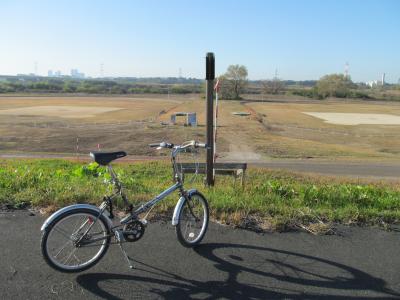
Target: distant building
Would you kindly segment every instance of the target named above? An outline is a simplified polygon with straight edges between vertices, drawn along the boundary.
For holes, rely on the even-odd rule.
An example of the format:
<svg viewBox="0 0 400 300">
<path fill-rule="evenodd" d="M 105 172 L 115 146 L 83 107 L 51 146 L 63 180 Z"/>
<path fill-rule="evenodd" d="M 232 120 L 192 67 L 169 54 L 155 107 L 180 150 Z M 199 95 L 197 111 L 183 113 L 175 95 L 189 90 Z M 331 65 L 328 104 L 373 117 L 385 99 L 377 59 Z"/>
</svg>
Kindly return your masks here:
<svg viewBox="0 0 400 300">
<path fill-rule="evenodd" d="M 61 71 L 59 70 L 54 73 L 54 77 L 61 77 Z"/>
<path fill-rule="evenodd" d="M 84 73 L 80 73 L 78 69 L 71 69 L 71 77 L 76 78 L 85 78 L 85 74 Z"/>
<path fill-rule="evenodd" d="M 375 87 L 379 85 L 379 81 L 377 80 L 372 80 L 374 81 L 369 81 L 365 83 L 366 85 L 372 88 L 373 87 Z"/>
<path fill-rule="evenodd" d="M 381 79 L 382 80 L 377 80 L 369 81 L 365 83 L 366 85 L 372 88 L 372 87 L 383 86 L 386 84 L 385 81 L 385 73 L 383 73 Z"/>
<path fill-rule="evenodd" d="M 48 77 L 53 77 L 54 75 L 52 70 L 48 70 Z"/>
</svg>

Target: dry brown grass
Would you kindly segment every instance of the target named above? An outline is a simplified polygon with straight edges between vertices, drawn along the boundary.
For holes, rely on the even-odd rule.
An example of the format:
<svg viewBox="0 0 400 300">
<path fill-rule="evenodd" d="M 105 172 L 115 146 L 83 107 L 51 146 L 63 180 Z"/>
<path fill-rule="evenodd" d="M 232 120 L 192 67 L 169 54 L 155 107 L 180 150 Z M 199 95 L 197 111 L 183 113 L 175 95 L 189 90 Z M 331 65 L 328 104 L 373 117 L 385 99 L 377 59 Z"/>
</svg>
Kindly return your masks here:
<svg viewBox="0 0 400 300">
<path fill-rule="evenodd" d="M 290 157 L 301 157 L 305 156 L 320 157 L 332 156 L 337 157 L 343 157 L 348 156 L 362 158 L 382 158 L 397 159 L 400 152 L 400 126 L 394 125 L 360 125 L 356 126 L 340 125 L 326 123 L 322 120 L 302 113 L 305 112 L 333 112 L 372 113 L 400 115 L 400 105 L 395 103 L 381 103 L 355 102 L 345 103 L 337 101 L 329 101 L 318 103 L 255 103 L 247 104 L 262 117 L 263 123 L 267 129 L 264 135 L 264 141 L 274 141 L 270 143 L 260 143 L 259 147 L 272 147 L 278 155 L 286 155 Z"/>
<path fill-rule="evenodd" d="M 80 142 L 80 152 L 85 153 L 96 148 L 99 143 L 104 150 L 126 149 L 130 154 L 146 155 L 155 153 L 147 148 L 147 143 L 163 140 L 178 142 L 193 138 L 201 140 L 205 140 L 205 100 L 194 96 L 162 96 L 140 96 L 131 97 L 0 97 L 0 110 L 37 106 L 105 107 L 122 108 L 119 110 L 99 113 L 95 116 L 75 119 L 52 116 L 0 115 L 0 151 L 62 152 L 74 154 L 77 136 Z M 382 125 L 366 125 L 352 126 L 329 124 L 320 119 L 304 114 L 302 112 L 340 112 L 389 114 L 400 115 L 400 103 L 349 101 L 292 101 L 287 99 L 283 102 L 254 102 L 220 101 L 218 131 L 218 151 L 220 159 L 242 158 L 244 160 L 251 157 L 272 157 L 342 159 L 398 160 L 400 152 L 400 126 Z M 160 125 L 160 122 L 169 123 L 170 113 L 178 111 L 192 111 L 197 113 L 199 127 L 193 128 L 180 126 Z M 238 111 L 250 112 L 250 116 L 237 116 L 231 114 Z"/>
<path fill-rule="evenodd" d="M 156 119 L 161 112 L 168 110 L 181 103 L 182 100 L 172 99 L 149 98 L 145 97 L 141 98 L 103 97 L 0 97 L 0 110 L 21 109 L 19 114 L 12 112 L 11 116 L 19 115 L 20 116 L 25 116 L 29 115 L 29 108 L 46 106 L 57 107 L 61 107 L 65 106 L 74 107 L 79 111 L 79 107 L 83 107 L 85 111 L 92 106 L 94 112 L 92 116 L 81 118 L 78 114 L 79 121 L 84 122 L 104 123 L 111 122 L 113 123 Z M 109 107 L 114 109 L 113 111 L 97 112 L 98 107 Z M 46 112 L 42 115 L 46 116 Z M 52 114 L 47 116 L 52 117 Z"/>
<path fill-rule="evenodd" d="M 183 98 L 172 96 L 168 100 L 165 95 L 165 99 L 158 97 L 135 97 L 131 98 L 123 97 L 0 97 L 0 110 L 14 109 L 22 109 L 21 114 L 4 114 L 0 116 L 0 151 L 49 152 L 75 153 L 77 137 L 79 141 L 79 153 L 86 153 L 97 148 L 98 143 L 105 150 L 125 150 L 132 154 L 149 154 L 147 143 L 163 140 L 180 140 L 188 136 L 197 135 L 193 130 L 180 128 L 166 128 L 159 125 L 158 117 L 162 112 L 167 111 L 180 104 Z M 113 111 L 98 113 L 93 116 L 76 118 L 65 118 L 53 115 L 27 115 L 22 110 L 32 107 L 44 107 L 42 106 L 61 107 L 69 106 L 79 110 L 80 107 L 86 109 L 93 107 L 94 112 L 99 107 L 111 107 L 120 109 Z"/>
</svg>

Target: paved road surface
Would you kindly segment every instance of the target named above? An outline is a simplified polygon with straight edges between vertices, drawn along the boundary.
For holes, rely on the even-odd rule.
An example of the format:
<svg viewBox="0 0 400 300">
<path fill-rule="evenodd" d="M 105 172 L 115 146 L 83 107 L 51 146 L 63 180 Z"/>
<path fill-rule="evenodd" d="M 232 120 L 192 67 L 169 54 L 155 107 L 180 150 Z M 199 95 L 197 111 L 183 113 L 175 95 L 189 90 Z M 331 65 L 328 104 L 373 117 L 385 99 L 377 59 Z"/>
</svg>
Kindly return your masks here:
<svg viewBox="0 0 400 300">
<path fill-rule="evenodd" d="M 398 180 L 400 177 L 400 163 L 396 162 L 390 163 L 386 162 L 382 163 L 374 162 L 347 162 L 325 161 L 310 159 L 303 160 L 283 159 L 268 161 L 262 161 L 261 159 L 258 161 L 250 162 L 249 166 L 263 167 L 275 169 L 282 169 L 300 172 L 322 174 L 332 176 L 345 176 L 355 178 L 387 179 L 392 180 Z M 21 153 L 17 154 L 13 153 L 0 153 L 0 158 L 5 158 L 10 159 L 14 158 L 18 159 L 29 158 L 38 158 L 42 159 L 46 158 L 75 159 L 77 158 L 72 156 L 67 156 L 64 154 L 39 154 Z M 146 156 L 129 156 L 118 161 L 131 162 L 149 160 L 156 160 L 161 158 Z M 82 155 L 78 158 L 82 161 L 90 159 L 89 155 Z M 246 162 L 239 159 L 237 161 Z"/>
<path fill-rule="evenodd" d="M 400 298 L 400 232 L 387 232 L 377 229 L 339 227 L 339 235 L 318 237 L 303 233 L 280 233 L 262 235 L 212 224 L 202 246 L 195 250 L 185 249 L 176 241 L 173 229 L 170 225 L 158 223 L 150 224 L 143 239 L 136 243 L 127 245 L 128 253 L 135 258 L 136 270 L 130 270 L 116 246 L 112 246 L 102 261 L 92 269 L 79 274 L 65 274 L 54 271 L 45 264 L 40 255 L 39 244 L 39 228 L 44 218 L 37 216 L 29 216 L 27 211 L 0 212 L 1 241 L 0 260 L 0 299 L 162 299 L 214 299 L 218 298 L 241 299 L 385 299 Z"/>
<path fill-rule="evenodd" d="M 278 160 L 269 162 L 252 164 L 255 166 L 276 169 L 282 169 L 300 172 L 308 172 L 322 174 L 332 176 L 345 176 L 355 178 L 389 179 L 397 180 L 400 179 L 400 163 L 389 163 L 365 162 L 361 163 L 351 162 L 345 162 L 306 160 Z"/>
</svg>

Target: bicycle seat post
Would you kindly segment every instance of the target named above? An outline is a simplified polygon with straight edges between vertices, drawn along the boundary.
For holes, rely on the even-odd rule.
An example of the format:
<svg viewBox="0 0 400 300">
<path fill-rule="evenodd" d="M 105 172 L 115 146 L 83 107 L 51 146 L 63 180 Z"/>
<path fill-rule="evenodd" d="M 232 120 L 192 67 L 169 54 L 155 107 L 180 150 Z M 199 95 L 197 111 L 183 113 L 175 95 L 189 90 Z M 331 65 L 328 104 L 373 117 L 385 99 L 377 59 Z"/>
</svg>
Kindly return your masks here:
<svg viewBox="0 0 400 300">
<path fill-rule="evenodd" d="M 108 171 L 111 176 L 114 182 L 116 179 L 116 175 L 110 163 L 109 165 L 108 163 L 107 167 Z"/>
</svg>

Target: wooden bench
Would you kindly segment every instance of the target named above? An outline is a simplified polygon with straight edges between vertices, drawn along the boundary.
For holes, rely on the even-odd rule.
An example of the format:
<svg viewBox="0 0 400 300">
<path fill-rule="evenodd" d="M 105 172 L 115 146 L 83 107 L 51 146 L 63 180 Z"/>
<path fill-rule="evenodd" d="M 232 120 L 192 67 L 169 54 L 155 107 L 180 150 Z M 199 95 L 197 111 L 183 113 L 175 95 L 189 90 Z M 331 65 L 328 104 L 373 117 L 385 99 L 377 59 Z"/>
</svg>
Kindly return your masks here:
<svg viewBox="0 0 400 300">
<path fill-rule="evenodd" d="M 242 187 L 244 184 L 245 174 L 247 167 L 247 163 L 214 163 L 215 174 L 224 175 L 231 175 L 235 177 L 235 181 L 240 177 Z M 192 163 L 181 163 L 183 173 L 196 173 L 196 164 Z M 206 174 L 206 163 L 199 163 L 197 171 L 200 174 Z"/>
</svg>

